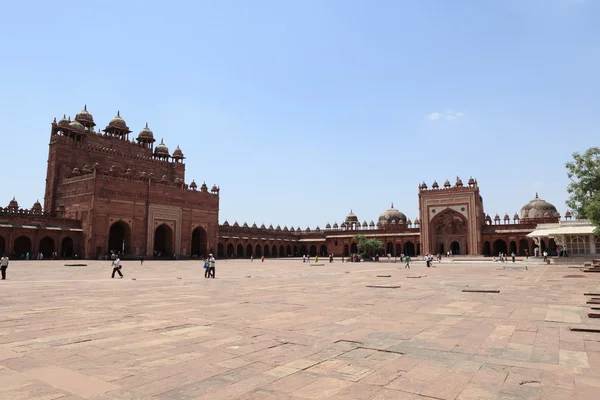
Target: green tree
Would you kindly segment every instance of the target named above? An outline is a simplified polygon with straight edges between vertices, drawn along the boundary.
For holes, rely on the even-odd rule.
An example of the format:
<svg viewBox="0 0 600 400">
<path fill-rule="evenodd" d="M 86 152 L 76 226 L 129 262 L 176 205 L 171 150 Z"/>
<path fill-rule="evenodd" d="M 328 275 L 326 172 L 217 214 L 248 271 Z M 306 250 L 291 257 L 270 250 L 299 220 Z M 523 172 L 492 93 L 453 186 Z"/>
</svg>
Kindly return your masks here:
<svg viewBox="0 0 600 400">
<path fill-rule="evenodd" d="M 596 234 L 600 236 L 600 148 L 596 147 L 592 147 L 582 154 L 576 153 L 573 154 L 573 161 L 566 163 L 569 178 L 571 182 L 568 186 L 567 190 L 571 197 L 566 202 L 569 207 L 573 209 L 576 218 L 583 219 L 589 219 L 596 228 Z"/>
<path fill-rule="evenodd" d="M 357 235 L 353 238 L 358 241 L 358 249 L 360 253 L 364 254 L 373 255 L 379 250 L 383 249 L 384 247 L 383 243 L 376 239 L 368 239 L 363 235 Z"/>
</svg>

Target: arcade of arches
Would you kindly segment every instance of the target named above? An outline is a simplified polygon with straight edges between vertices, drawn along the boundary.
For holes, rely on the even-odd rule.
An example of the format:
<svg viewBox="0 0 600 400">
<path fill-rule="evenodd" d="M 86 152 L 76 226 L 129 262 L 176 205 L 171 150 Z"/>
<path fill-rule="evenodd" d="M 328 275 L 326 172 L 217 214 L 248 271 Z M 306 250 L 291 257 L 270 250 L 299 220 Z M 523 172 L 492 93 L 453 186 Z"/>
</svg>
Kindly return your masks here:
<svg viewBox="0 0 600 400">
<path fill-rule="evenodd" d="M 38 239 L 32 239 L 31 235 L 23 234 L 21 235 L 15 235 L 14 239 L 12 243 L 8 242 L 4 236 L 0 236 L 0 254 L 7 254 L 11 257 L 17 259 L 24 259 L 28 257 L 31 259 L 40 259 L 40 253 L 43 259 L 52 259 L 55 254 L 60 258 L 71 258 L 75 255 L 74 250 L 74 240 L 69 236 L 62 237 L 60 236 L 43 236 Z"/>
</svg>

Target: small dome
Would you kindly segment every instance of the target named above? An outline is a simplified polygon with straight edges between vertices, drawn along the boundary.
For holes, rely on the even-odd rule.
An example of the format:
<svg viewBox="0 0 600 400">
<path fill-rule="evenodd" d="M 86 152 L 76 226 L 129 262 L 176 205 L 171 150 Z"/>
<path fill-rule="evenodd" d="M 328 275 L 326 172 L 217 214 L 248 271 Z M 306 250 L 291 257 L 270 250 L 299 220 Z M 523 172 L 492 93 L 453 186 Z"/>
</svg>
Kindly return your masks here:
<svg viewBox="0 0 600 400">
<path fill-rule="evenodd" d="M 153 135 L 153 131 L 148 127 L 148 123 L 147 122 L 145 126 L 139 133 L 137 139 L 140 142 L 151 142 L 151 143 L 155 142 L 154 136 Z"/>
<path fill-rule="evenodd" d="M 117 129 L 129 131 L 129 129 L 126 123 L 122 117 L 120 116 L 120 112 L 118 111 L 116 116 L 112 119 L 110 121 L 108 125 L 109 128 L 117 128 Z"/>
<path fill-rule="evenodd" d="M 76 115 L 75 120 L 83 124 L 94 126 L 96 125 L 94 122 L 93 117 L 87 110 L 87 105 L 84 105 L 84 109 L 78 113 Z"/>
<path fill-rule="evenodd" d="M 13 197 L 13 199 L 9 202 L 8 207 L 9 208 L 14 209 L 18 209 L 18 202 L 17 202 L 15 197 Z"/>
<path fill-rule="evenodd" d="M 268 228 L 269 232 L 270 231 L 274 230 L 273 226 L 271 223 Z"/>
<path fill-rule="evenodd" d="M 554 215 L 557 211 L 555 206 L 539 198 L 537 192 L 535 198 L 521 208 L 520 214 L 522 219 L 525 218 L 541 218 L 546 212 L 550 215 Z"/>
<path fill-rule="evenodd" d="M 293 226 L 290 228 L 290 232 L 295 232 L 295 228 Z"/>
<path fill-rule="evenodd" d="M 510 220 L 510 218 L 508 214 L 506 213 L 503 219 L 506 220 Z"/>
<path fill-rule="evenodd" d="M 264 223 L 262 225 L 261 223 L 260 229 L 266 229 L 266 227 Z"/>
<path fill-rule="evenodd" d="M 407 225 L 411 226 L 409 225 L 412 225 L 412 221 L 409 219 L 408 218 Z"/>
<path fill-rule="evenodd" d="M 414 222 L 415 226 L 416 225 L 420 224 L 420 222 L 419 218 L 416 218 Z"/>
<path fill-rule="evenodd" d="M 468 185 L 474 185 L 476 182 L 471 176 L 468 181 Z"/>
<path fill-rule="evenodd" d="M 280 225 L 276 225 L 278 226 L 274 229 L 277 231 L 281 231 L 281 229 Z"/>
<path fill-rule="evenodd" d="M 65 114 L 62 119 L 59 120 L 58 125 L 59 126 L 64 127 L 68 127 L 70 122 L 67 118 Z"/>
<path fill-rule="evenodd" d="M 315 232 L 320 232 L 321 230 L 319 226 L 318 226 L 315 228 Z"/>
<path fill-rule="evenodd" d="M 212 189 L 211 187 L 211 192 L 215 193 L 219 192 L 219 189 L 214 183 Z"/>
<path fill-rule="evenodd" d="M 500 219 L 499 215 L 497 213 L 494 218 L 495 221 L 499 221 Z"/>
<path fill-rule="evenodd" d="M 345 222 L 348 223 L 358 223 L 359 221 L 357 216 L 351 210 L 349 214 L 346 217 Z"/>
<path fill-rule="evenodd" d="M 330 223 L 327 223 L 325 227 L 325 229 L 331 229 L 331 227 Z"/>
<path fill-rule="evenodd" d="M 567 218 L 571 218 L 572 217 L 572 213 L 568 210 L 565 214 L 566 219 Z"/>
<path fill-rule="evenodd" d="M 490 216 L 488 215 L 486 215 L 485 220 L 487 222 L 491 222 L 492 220 Z"/>
<path fill-rule="evenodd" d="M 72 175 L 76 176 L 80 175 L 80 171 L 79 168 L 75 167 L 75 169 L 74 167 L 71 173 Z"/>
<path fill-rule="evenodd" d="M 192 190 L 196 190 L 197 189 L 197 185 L 194 180 L 193 180 L 190 185 L 190 187 Z"/>
<path fill-rule="evenodd" d="M 225 220 L 225 222 L 223 224 L 224 227 L 229 227 L 229 224 L 227 220 Z"/>
<path fill-rule="evenodd" d="M 247 223 L 245 221 L 242 227 L 244 228 L 248 228 L 249 227 Z"/>
<path fill-rule="evenodd" d="M 451 185 L 448 180 L 447 178 L 444 183 L 444 187 L 446 188 L 450 188 L 451 186 Z"/>
<path fill-rule="evenodd" d="M 516 212 L 513 217 L 514 220 L 519 220 L 519 216 Z"/>
<path fill-rule="evenodd" d="M 253 223 L 252 227 L 250 228 L 257 229 L 258 229 L 258 225 L 257 227 L 256 223 Z"/>
<path fill-rule="evenodd" d="M 37 211 L 41 211 L 42 209 L 41 203 L 40 203 L 38 199 L 33 205 L 32 208 L 32 210 Z"/>
<path fill-rule="evenodd" d="M 235 228 L 239 227 L 239 225 L 237 221 L 235 221 L 233 225 L 233 227 L 237 227 Z"/>
<path fill-rule="evenodd" d="M 310 226 L 309 228 L 308 225 L 305 231 L 307 232 L 311 232 Z"/>
<path fill-rule="evenodd" d="M 288 232 L 289 230 L 286 224 L 283 229 L 284 232 Z"/>
<path fill-rule="evenodd" d="M 69 128 L 75 131 L 80 132 L 85 132 L 85 128 L 84 127 L 80 122 L 76 121 L 73 121 L 69 123 Z"/>
<path fill-rule="evenodd" d="M 336 221 L 333 225 L 333 229 L 338 229 L 339 227 Z"/>
<path fill-rule="evenodd" d="M 201 186 L 201 192 L 206 192 L 204 193 L 208 192 L 208 187 L 204 181 L 203 184 Z"/>
<path fill-rule="evenodd" d="M 393 203 L 392 203 L 390 208 L 380 215 L 378 221 L 383 224 L 392 223 L 392 222 L 397 223 L 407 223 L 407 218 L 405 214 L 394 208 Z"/>
<path fill-rule="evenodd" d="M 368 225 L 365 219 L 362 224 L 362 227 L 367 227 Z"/>
<path fill-rule="evenodd" d="M 175 159 L 184 159 L 184 155 L 183 155 L 182 151 L 179 146 L 177 146 L 172 156 Z"/>
<path fill-rule="evenodd" d="M 369 224 L 369 227 L 374 227 L 375 225 L 374 221 L 372 219 Z"/>
<path fill-rule="evenodd" d="M 427 185 L 424 181 L 420 186 L 420 189 L 425 190 L 429 187 Z"/>
<path fill-rule="evenodd" d="M 439 187 L 439 183 L 438 185 L 437 181 L 434 181 L 432 185 L 433 190 L 434 189 L 438 189 Z"/>
<path fill-rule="evenodd" d="M 164 144 L 163 139 L 161 139 L 161 143 L 155 147 L 154 152 L 155 155 L 158 156 L 165 157 L 169 157 L 170 155 L 168 147 Z"/>
<path fill-rule="evenodd" d="M 456 187 L 463 187 L 463 183 L 461 179 L 457 176 L 456 179 L 456 184 L 455 182 Z"/>
</svg>

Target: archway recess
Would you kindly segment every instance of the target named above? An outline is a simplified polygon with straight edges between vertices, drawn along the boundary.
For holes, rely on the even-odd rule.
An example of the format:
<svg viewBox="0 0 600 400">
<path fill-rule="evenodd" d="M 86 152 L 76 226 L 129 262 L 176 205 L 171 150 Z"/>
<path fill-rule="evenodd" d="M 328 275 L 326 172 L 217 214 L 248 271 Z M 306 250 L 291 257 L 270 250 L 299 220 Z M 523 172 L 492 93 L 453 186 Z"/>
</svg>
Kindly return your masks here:
<svg viewBox="0 0 600 400">
<path fill-rule="evenodd" d="M 191 248 L 191 255 L 201 257 L 207 257 L 208 253 L 207 246 L 207 234 L 204 228 L 200 227 L 196 227 L 192 233 Z"/>
<path fill-rule="evenodd" d="M 174 237 L 172 228 L 165 224 L 161 224 L 155 229 L 154 238 L 154 251 L 156 256 L 161 257 L 169 257 L 174 254 L 173 249 L 173 239 Z"/>
<path fill-rule="evenodd" d="M 131 230 L 128 224 L 121 220 L 113 223 L 110 228 L 109 232 L 108 251 L 117 253 L 120 252 L 123 254 L 130 254 L 131 234 Z"/>
<path fill-rule="evenodd" d="M 431 220 L 430 228 L 432 243 L 431 250 L 436 253 L 441 252 L 452 251 L 452 254 L 461 254 L 466 253 L 467 248 L 468 226 L 466 218 L 461 214 L 449 208 L 442 211 Z M 423 251 L 427 251 L 425 248 Z"/>
</svg>

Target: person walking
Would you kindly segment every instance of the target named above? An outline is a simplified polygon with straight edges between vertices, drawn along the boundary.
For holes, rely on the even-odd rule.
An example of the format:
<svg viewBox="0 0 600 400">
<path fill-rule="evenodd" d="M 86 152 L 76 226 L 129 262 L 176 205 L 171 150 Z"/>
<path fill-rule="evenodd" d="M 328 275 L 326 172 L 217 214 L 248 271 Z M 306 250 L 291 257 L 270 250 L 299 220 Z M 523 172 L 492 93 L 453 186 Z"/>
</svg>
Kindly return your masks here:
<svg viewBox="0 0 600 400">
<path fill-rule="evenodd" d="M 118 256 L 119 255 L 114 255 L 114 257 L 112 261 L 113 270 L 111 278 L 114 278 L 115 276 L 115 272 L 119 274 L 121 279 L 122 277 L 123 279 L 123 275 L 121 272 L 121 267 L 120 260 Z"/>
<path fill-rule="evenodd" d="M 516 256 L 514 252 L 511 253 L 512 260 L 513 264 L 515 261 L 515 256 Z"/>
<path fill-rule="evenodd" d="M 214 280 L 215 276 L 215 271 L 216 261 L 212 254 L 209 254 L 209 264 L 208 275 L 209 279 L 211 276 Z"/>
<path fill-rule="evenodd" d="M 204 278 L 209 278 L 210 266 L 210 262 L 208 258 L 204 261 L 203 269 L 204 268 L 205 270 Z"/>
<path fill-rule="evenodd" d="M 405 258 L 406 263 L 405 268 L 406 270 L 406 268 L 410 269 L 410 263 L 411 259 L 410 256 L 406 255 Z"/>
<path fill-rule="evenodd" d="M 6 271 L 9 263 L 9 259 L 6 254 L 5 252 L 0 260 L 1 278 L 3 280 L 7 279 L 6 278 Z"/>
</svg>

